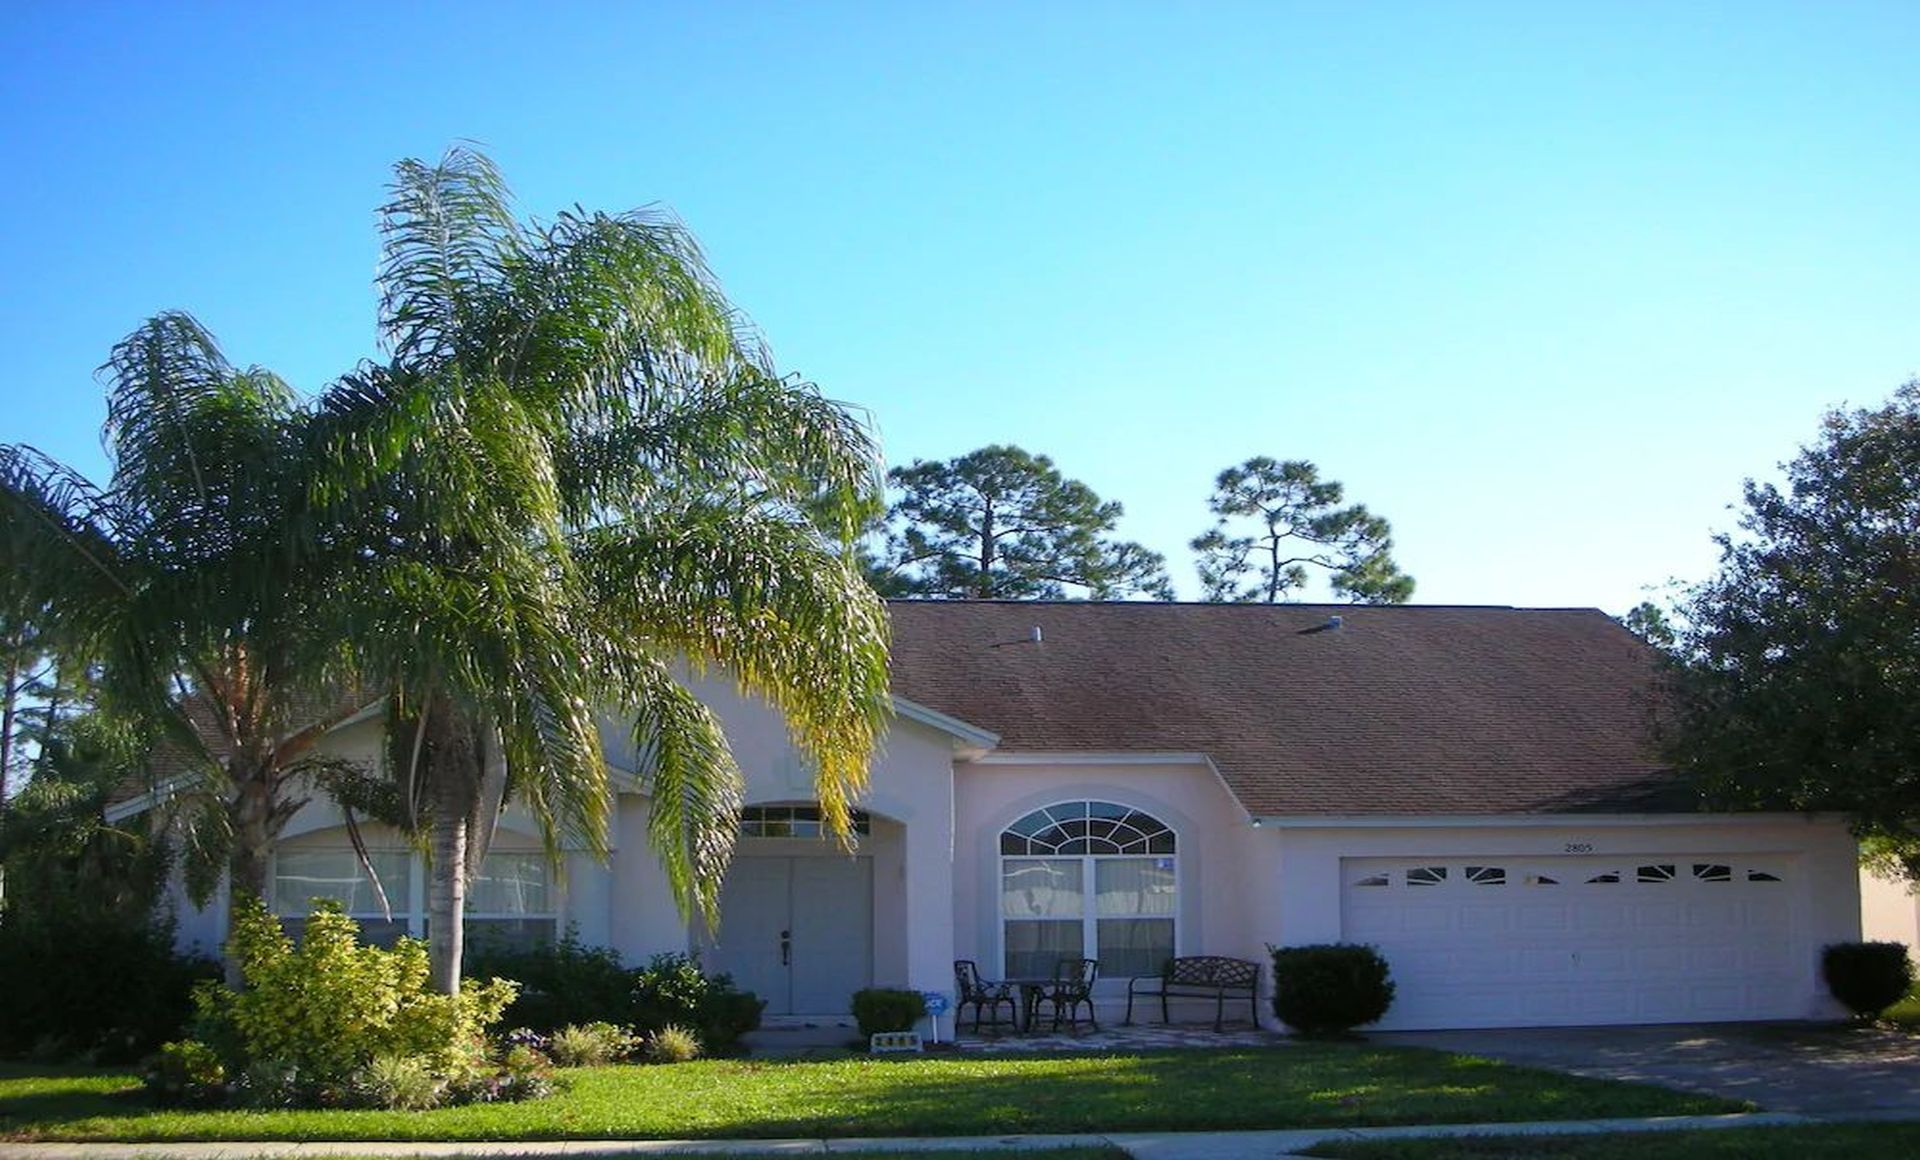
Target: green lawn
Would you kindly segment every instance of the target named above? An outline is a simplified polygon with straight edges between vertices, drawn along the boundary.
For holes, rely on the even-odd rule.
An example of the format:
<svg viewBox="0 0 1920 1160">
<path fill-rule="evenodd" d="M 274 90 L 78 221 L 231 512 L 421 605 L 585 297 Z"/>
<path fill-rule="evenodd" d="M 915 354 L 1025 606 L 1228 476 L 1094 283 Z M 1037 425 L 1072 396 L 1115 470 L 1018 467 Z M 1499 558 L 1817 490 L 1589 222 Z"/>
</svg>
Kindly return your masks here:
<svg viewBox="0 0 1920 1160">
<path fill-rule="evenodd" d="M 153 1108 L 131 1075 L 0 1066 L 0 1137 L 18 1140 L 418 1140 L 726 1138 L 967 1135 L 1279 1128 L 1695 1114 L 1744 1110 L 1746 1105 L 1649 1086 L 1575 1077 L 1423 1050 L 1374 1048 L 1360 1043 L 1096 1056 L 966 1057 L 800 1061 L 713 1060 L 666 1067 L 612 1067 L 563 1073 L 564 1090 L 548 1100 L 409 1113 L 370 1111 L 184 1111 Z"/>
<path fill-rule="evenodd" d="M 1882 1014 L 1882 1020 L 1907 1028 L 1920 1030 L 1920 989 L 1916 991 Z"/>
<path fill-rule="evenodd" d="M 1355 1160 L 1679 1160 L 1859 1160 L 1920 1155 L 1920 1124 L 1883 1123 L 1628 1133 L 1572 1137 L 1525 1136 L 1331 1143 L 1310 1148 L 1304 1155 Z"/>
</svg>

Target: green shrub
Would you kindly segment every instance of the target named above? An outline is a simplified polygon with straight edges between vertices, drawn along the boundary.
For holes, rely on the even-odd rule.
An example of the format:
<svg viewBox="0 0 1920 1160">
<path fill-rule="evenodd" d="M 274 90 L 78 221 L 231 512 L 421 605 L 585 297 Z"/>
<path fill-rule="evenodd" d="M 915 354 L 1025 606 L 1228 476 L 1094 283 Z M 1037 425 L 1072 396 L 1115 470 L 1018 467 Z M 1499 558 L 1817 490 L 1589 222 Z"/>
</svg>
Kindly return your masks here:
<svg viewBox="0 0 1920 1160">
<path fill-rule="evenodd" d="M 469 1100 L 513 1101 L 543 1098 L 554 1090 L 550 1062 L 544 1054 L 528 1046 L 513 1046 L 504 1053 L 499 1073 L 490 1079 L 488 1091 L 479 1094 L 469 1093 Z"/>
<path fill-rule="evenodd" d="M 1310 1036 L 1339 1034 L 1377 1021 L 1389 1010 L 1395 991 L 1387 961 L 1371 946 L 1348 944 L 1322 944 L 1291 947 L 1269 947 L 1273 962 L 1275 985 L 1273 1007 L 1280 1020 L 1301 1034 Z"/>
<path fill-rule="evenodd" d="M 226 1070 L 215 1050 L 204 1043 L 192 1040 L 165 1043 L 147 1060 L 143 1076 L 145 1087 L 159 1102 L 170 1104 L 201 1104 L 217 1102 L 226 1095 Z"/>
<path fill-rule="evenodd" d="M 707 975 L 694 957 L 678 953 L 656 955 L 642 968 L 627 968 L 614 950 L 583 946 L 571 932 L 559 942 L 519 950 L 489 949 L 468 957 L 468 972 L 515 980 L 523 989 L 505 1015 L 509 1024 L 548 1035 L 567 1025 L 601 1022 L 623 1025 L 643 1034 L 674 1024 L 690 1029 L 713 1051 L 728 1051 L 741 1035 L 759 1026 L 763 1002 L 751 993 L 740 991 L 727 974 Z"/>
<path fill-rule="evenodd" d="M 612 949 L 583 946 L 571 930 L 560 941 L 516 949 L 475 945 L 464 958 L 464 971 L 469 977 L 512 979 L 521 987 L 504 1017 L 507 1024 L 549 1034 L 566 1025 L 600 1021 L 624 1024 L 633 1022 L 635 975 Z"/>
<path fill-rule="evenodd" d="M 644 1040 L 643 1054 L 648 1062 L 656 1064 L 668 1064 L 690 1062 L 702 1054 L 701 1042 L 693 1032 L 675 1025 L 669 1025 L 655 1031 Z"/>
<path fill-rule="evenodd" d="M 450 1090 L 484 1083 L 493 1073 L 485 1032 L 514 997 L 512 982 L 464 983 L 460 995 L 441 995 L 431 987 L 426 947 L 415 940 L 402 939 L 390 950 L 360 944 L 357 925 L 334 902 L 319 903 L 297 948 L 257 899 L 240 904 L 229 949 L 247 986 L 238 992 L 208 981 L 195 990 L 196 1032 L 236 1078 L 234 1098 L 253 1107 L 348 1106 L 374 1098 L 401 1106 L 423 1098 L 422 1072 Z"/>
<path fill-rule="evenodd" d="M 180 1037 L 193 1010 L 190 996 L 196 981 L 219 976 L 219 966 L 208 959 L 178 955 L 171 924 L 91 908 L 9 907 L 0 912 L 0 1054 L 18 1055 L 32 1052 L 49 1059 L 81 1058 L 103 1064 L 135 1062 L 165 1042 Z"/>
<path fill-rule="evenodd" d="M 1904 944 L 1896 942 L 1852 942 L 1828 945 L 1823 951 L 1822 973 L 1829 990 L 1836 999 L 1859 1017 L 1874 1018 L 1907 995 L 1914 986 L 1914 967 Z"/>
<path fill-rule="evenodd" d="M 852 1009 L 860 1034 L 864 1038 L 878 1033 L 910 1031 L 926 1012 L 925 998 L 919 991 L 890 988 L 870 988 L 855 992 L 852 998 Z"/>
<path fill-rule="evenodd" d="M 752 993 L 734 989 L 729 975 L 720 975 L 719 979 L 724 981 L 724 987 L 715 989 L 703 1001 L 695 1013 L 693 1023 L 704 1043 L 717 1050 L 731 1050 L 743 1034 L 759 1028 L 766 1002 Z"/>
<path fill-rule="evenodd" d="M 326 1107 L 341 1104 L 348 1083 L 308 1082 L 295 1064 L 276 1059 L 250 1060 L 236 1077 L 231 1087 L 231 1102 L 256 1109 L 283 1109 L 310 1105 Z"/>
<path fill-rule="evenodd" d="M 708 975 L 701 970 L 696 958 L 682 954 L 655 954 L 634 976 L 630 1025 L 647 1034 L 672 1025 L 692 1030 L 708 1051 L 723 1052 L 732 1048 L 742 1034 L 759 1027 L 764 1001 L 751 993 L 738 990 L 729 974 Z"/>
<path fill-rule="evenodd" d="M 359 943 L 357 924 L 334 902 L 321 902 L 307 922 L 297 948 L 256 899 L 241 905 L 230 948 L 247 986 L 241 992 L 206 983 L 194 995 L 203 1020 L 228 1024 L 247 1061 L 269 1060 L 293 1068 L 309 1085 L 343 1084 L 380 1057 L 421 1057 L 436 1073 L 447 1074 L 485 1056 L 484 1029 L 498 1019 L 516 991 L 512 982 L 465 983 L 459 996 L 441 995 L 430 986 L 427 948 L 416 940 L 402 939 L 390 950 Z"/>
<path fill-rule="evenodd" d="M 625 1028 L 605 1021 L 578 1025 L 568 1025 L 553 1033 L 548 1046 L 548 1053 L 554 1064 L 561 1067 L 586 1067 L 603 1066 L 628 1058 L 639 1045 L 638 1039 Z"/>
<path fill-rule="evenodd" d="M 374 1059 L 364 1070 L 357 1085 L 363 1102 L 370 1106 L 391 1110 L 420 1111 L 437 1107 L 446 1101 L 449 1091 L 449 1081 L 437 1074 L 422 1057 L 385 1056 Z"/>
</svg>

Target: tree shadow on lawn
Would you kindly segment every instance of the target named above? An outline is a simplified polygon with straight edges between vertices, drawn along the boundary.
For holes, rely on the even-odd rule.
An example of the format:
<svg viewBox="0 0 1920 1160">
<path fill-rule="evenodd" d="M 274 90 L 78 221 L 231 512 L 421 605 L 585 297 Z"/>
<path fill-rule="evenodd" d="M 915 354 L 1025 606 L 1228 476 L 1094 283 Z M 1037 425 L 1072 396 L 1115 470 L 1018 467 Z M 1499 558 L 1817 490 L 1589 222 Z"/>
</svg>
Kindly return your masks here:
<svg viewBox="0 0 1920 1160">
<path fill-rule="evenodd" d="M 100 1117 L 135 1118 L 158 1110 L 137 1081 L 129 1077 L 129 1086 L 108 1091 L 91 1088 L 63 1088 L 0 1098 L 0 1139 L 43 1125 Z M 75 1078 L 94 1079 L 101 1074 L 67 1069 L 62 1073 Z"/>
</svg>

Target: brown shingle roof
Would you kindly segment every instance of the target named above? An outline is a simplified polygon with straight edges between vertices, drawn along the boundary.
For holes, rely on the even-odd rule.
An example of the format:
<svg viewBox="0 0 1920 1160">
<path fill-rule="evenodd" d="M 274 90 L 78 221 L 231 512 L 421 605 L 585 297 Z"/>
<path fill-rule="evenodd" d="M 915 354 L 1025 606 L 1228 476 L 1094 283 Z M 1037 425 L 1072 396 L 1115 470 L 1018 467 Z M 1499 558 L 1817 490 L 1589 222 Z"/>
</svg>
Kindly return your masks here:
<svg viewBox="0 0 1920 1160">
<path fill-rule="evenodd" d="M 1001 735 L 1000 751 L 1199 752 L 1210 757 L 1247 810 L 1256 814 L 1488 814 L 1691 809 L 1695 800 L 1666 773 L 1650 744 L 1652 657 L 1638 639 L 1598 610 L 1476 607 L 893 601 L 893 690 L 899 695 Z"/>
</svg>

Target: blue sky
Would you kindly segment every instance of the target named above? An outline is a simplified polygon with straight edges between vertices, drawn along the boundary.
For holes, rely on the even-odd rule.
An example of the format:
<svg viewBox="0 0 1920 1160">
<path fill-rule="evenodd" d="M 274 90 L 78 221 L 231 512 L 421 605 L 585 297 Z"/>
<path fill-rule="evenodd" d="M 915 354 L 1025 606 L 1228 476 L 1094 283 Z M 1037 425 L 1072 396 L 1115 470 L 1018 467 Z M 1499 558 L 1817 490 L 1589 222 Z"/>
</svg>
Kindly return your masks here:
<svg viewBox="0 0 1920 1160">
<path fill-rule="evenodd" d="M 1215 471 L 1253 454 L 1310 459 L 1389 519 L 1421 602 L 1631 606 L 1651 583 L 1705 574 L 1743 476 L 1765 474 L 1811 437 L 1826 406 L 1874 403 L 1920 369 L 1919 7 L 1910 3 L 1296 4 L 107 5 L 12 1 L 0 9 L 0 416 L 0 440 L 28 442 L 97 472 L 101 395 L 90 374 L 116 339 L 163 307 L 193 310 L 238 362 L 267 364 L 309 390 L 373 353 L 374 212 L 391 162 L 477 139 L 503 167 L 529 213 L 667 203 L 697 232 L 731 295 L 765 330 L 781 363 L 873 413 L 892 461 L 949 456 L 995 440 L 1027 445 L 1128 508 L 1122 532 L 1167 553 L 1184 593 L 1196 591 L 1184 542 L 1207 525 L 1204 500 Z"/>
</svg>

